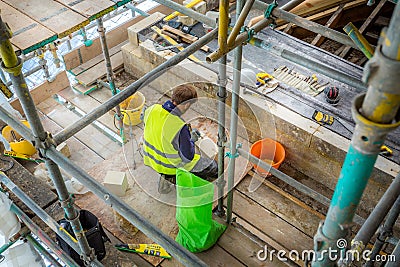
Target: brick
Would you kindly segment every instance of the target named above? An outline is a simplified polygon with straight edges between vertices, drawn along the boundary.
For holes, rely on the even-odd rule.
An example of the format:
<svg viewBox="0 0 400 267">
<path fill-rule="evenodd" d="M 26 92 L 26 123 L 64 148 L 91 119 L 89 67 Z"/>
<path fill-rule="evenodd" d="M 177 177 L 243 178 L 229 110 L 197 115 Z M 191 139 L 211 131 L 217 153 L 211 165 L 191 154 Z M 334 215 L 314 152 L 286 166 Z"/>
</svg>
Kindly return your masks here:
<svg viewBox="0 0 400 267">
<path fill-rule="evenodd" d="M 165 15 L 159 12 L 156 12 L 136 23 L 128 28 L 128 34 L 129 42 L 133 45 L 138 46 L 139 44 L 139 39 L 138 34 L 143 30 L 150 27 L 164 17 Z"/>
<path fill-rule="evenodd" d="M 103 184 L 105 188 L 106 188 L 112 193 L 118 196 L 124 196 L 127 189 L 128 185 L 126 174 L 125 172 L 112 171 L 108 171 L 104 180 Z"/>
</svg>

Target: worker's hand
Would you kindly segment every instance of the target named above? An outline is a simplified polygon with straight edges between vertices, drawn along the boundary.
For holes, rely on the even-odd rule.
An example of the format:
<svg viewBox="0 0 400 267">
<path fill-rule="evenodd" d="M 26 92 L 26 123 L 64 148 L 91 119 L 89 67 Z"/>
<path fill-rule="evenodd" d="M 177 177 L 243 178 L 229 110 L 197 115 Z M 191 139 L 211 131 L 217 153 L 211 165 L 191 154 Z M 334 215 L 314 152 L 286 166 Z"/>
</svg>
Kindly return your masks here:
<svg viewBox="0 0 400 267">
<path fill-rule="evenodd" d="M 201 138 L 201 135 L 199 131 L 197 130 L 199 129 L 194 129 L 196 128 L 192 129 L 191 134 L 191 140 L 194 142 L 198 141 L 199 138 Z"/>
</svg>

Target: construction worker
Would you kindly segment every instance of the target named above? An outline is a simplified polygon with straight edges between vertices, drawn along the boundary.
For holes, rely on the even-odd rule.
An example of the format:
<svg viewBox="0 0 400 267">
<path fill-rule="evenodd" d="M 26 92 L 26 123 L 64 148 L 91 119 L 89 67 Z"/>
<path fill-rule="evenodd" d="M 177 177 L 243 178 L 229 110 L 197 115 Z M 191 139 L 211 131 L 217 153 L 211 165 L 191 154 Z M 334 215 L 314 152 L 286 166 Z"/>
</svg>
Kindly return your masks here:
<svg viewBox="0 0 400 267">
<path fill-rule="evenodd" d="M 143 115 L 144 129 L 144 142 L 143 146 L 144 158 L 144 164 L 151 167 L 157 172 L 161 174 L 158 189 L 160 193 L 166 193 L 171 192 L 170 183 L 175 183 L 176 168 L 183 168 L 205 180 L 212 181 L 217 178 L 218 172 L 217 163 L 213 160 L 195 153 L 195 142 L 199 139 L 199 134 L 198 130 L 190 128 L 181 117 L 197 99 L 197 93 L 195 87 L 189 84 L 185 84 L 176 87 L 173 92 L 171 100 L 166 101 L 163 105 L 157 104 L 153 105 L 145 110 Z"/>
</svg>

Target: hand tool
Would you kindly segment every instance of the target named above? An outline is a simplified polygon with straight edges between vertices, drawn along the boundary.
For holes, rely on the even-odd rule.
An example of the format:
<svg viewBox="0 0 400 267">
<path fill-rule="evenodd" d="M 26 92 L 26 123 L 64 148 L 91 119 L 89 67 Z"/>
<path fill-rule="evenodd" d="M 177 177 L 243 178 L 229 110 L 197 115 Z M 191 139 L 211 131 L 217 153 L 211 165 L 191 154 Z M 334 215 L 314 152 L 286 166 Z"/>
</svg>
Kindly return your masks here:
<svg viewBox="0 0 400 267">
<path fill-rule="evenodd" d="M 171 255 L 163 248 L 159 245 L 155 244 L 118 244 L 114 247 L 121 251 L 125 251 L 127 252 L 144 254 L 154 256 L 170 259 Z"/>
<path fill-rule="evenodd" d="M 327 114 L 323 113 L 320 111 L 315 110 L 312 116 L 312 118 L 318 122 L 319 124 L 324 125 L 332 125 L 334 121 L 334 119 L 332 115 Z"/>
<path fill-rule="evenodd" d="M 391 149 L 385 145 L 382 145 L 380 149 L 381 150 L 380 155 L 386 156 L 388 157 L 393 155 L 393 153 L 392 149 Z"/>
</svg>

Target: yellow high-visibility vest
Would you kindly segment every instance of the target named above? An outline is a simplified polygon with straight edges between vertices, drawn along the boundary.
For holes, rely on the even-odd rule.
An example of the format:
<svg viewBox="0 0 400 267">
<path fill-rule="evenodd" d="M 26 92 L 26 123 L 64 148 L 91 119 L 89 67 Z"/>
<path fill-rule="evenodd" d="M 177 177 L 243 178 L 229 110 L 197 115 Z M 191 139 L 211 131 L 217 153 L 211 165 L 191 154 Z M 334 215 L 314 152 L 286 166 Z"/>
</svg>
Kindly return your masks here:
<svg viewBox="0 0 400 267">
<path fill-rule="evenodd" d="M 155 104 L 145 110 L 144 117 L 144 122 L 145 126 L 144 133 L 144 142 L 143 146 L 144 158 L 144 164 L 153 168 L 156 172 L 169 175 L 176 175 L 176 168 L 183 168 L 189 171 L 193 169 L 193 168 L 201 156 L 195 153 L 193 160 L 188 163 L 183 163 L 178 151 L 173 147 L 172 142 L 175 137 L 186 123 L 180 118 L 180 117 L 170 113 L 159 104 Z"/>
</svg>

